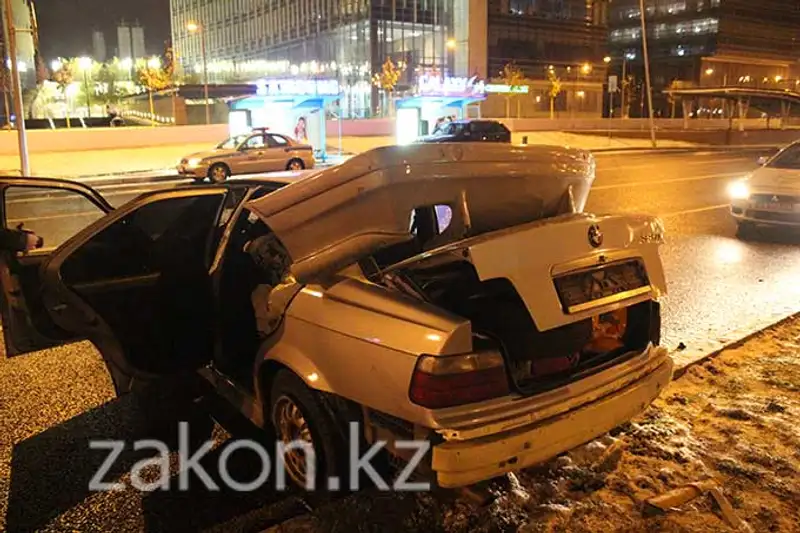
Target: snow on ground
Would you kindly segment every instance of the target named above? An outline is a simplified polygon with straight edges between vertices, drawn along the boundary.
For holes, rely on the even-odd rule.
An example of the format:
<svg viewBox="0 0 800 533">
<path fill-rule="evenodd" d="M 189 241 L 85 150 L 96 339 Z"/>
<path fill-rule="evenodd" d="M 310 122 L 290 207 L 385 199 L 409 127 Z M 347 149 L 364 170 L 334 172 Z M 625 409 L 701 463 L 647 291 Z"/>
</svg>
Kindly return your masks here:
<svg viewBox="0 0 800 533">
<path fill-rule="evenodd" d="M 592 532 L 633 531 L 706 532 L 737 531 L 730 524 L 743 520 L 739 530 L 770 531 L 800 531 L 800 424 L 800 317 L 761 333 L 738 348 L 726 350 L 716 358 L 689 369 L 642 416 L 602 438 L 542 465 L 488 484 L 490 502 L 478 504 L 472 499 L 450 493 L 361 493 L 316 509 L 312 514 L 293 519 L 271 529 L 269 533 L 366 532 L 475 533 L 488 532 Z M 726 515 L 708 492 L 664 512 L 654 512 L 644 501 L 690 483 L 708 481 L 719 487 L 732 510 Z"/>
</svg>

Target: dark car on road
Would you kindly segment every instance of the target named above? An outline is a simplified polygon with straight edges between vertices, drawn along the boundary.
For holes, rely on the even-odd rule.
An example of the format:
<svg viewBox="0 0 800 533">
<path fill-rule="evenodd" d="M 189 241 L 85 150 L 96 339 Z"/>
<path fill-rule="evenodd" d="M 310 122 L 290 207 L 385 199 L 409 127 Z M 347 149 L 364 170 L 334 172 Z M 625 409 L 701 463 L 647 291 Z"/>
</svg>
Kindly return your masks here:
<svg viewBox="0 0 800 533">
<path fill-rule="evenodd" d="M 448 122 L 438 125 L 431 135 L 420 137 L 416 142 L 425 143 L 464 142 L 490 142 L 511 143 L 511 132 L 507 127 L 498 121 L 490 120 L 470 120 L 466 119 Z"/>
</svg>

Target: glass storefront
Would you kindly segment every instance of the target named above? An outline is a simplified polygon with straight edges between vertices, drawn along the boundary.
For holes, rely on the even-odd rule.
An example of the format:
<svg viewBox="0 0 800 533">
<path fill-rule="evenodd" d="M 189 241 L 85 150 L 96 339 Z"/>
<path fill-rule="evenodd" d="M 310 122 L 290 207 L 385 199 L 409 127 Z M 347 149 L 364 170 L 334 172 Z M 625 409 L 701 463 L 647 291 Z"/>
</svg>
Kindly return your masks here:
<svg viewBox="0 0 800 533">
<path fill-rule="evenodd" d="M 387 57 L 404 70 L 397 85 L 398 92 L 411 86 L 418 76 L 428 73 L 452 75 L 455 58 L 454 11 L 464 0 L 322 0 L 271 1 L 256 3 L 239 0 L 171 0 L 174 48 L 184 69 L 195 74 L 203 73 L 200 35 L 187 31 L 189 21 L 199 24 L 206 32 L 207 61 L 211 80 L 216 82 L 249 81 L 265 76 L 337 76 L 343 90 L 342 112 L 345 117 L 354 118 L 369 116 L 380 111 L 386 99 L 372 83 L 373 75 L 379 73 Z"/>
</svg>

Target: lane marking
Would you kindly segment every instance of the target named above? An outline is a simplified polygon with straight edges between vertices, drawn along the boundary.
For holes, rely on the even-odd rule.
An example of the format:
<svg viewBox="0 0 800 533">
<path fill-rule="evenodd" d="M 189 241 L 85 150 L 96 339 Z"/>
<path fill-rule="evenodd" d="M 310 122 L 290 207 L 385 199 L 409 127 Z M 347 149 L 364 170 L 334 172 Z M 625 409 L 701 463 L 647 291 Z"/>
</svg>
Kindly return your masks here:
<svg viewBox="0 0 800 533">
<path fill-rule="evenodd" d="M 733 173 L 717 174 L 712 175 L 696 176 L 677 178 L 672 178 L 650 181 L 629 182 L 617 184 L 594 186 L 591 187 L 590 191 L 615 189 L 629 187 L 633 187 L 651 185 L 657 185 L 681 182 L 695 181 L 730 178 L 738 176 L 742 176 L 747 173 L 741 172 L 737 172 Z"/>
<path fill-rule="evenodd" d="M 604 172 L 618 171 L 624 169 L 634 169 L 653 168 L 654 163 L 657 164 L 658 160 L 647 163 L 635 164 L 627 165 L 621 162 L 612 164 L 610 162 L 605 164 L 600 160 L 597 164 L 597 172 Z M 663 161 L 667 164 L 674 164 L 679 163 L 683 166 L 698 166 L 713 165 L 721 163 L 744 162 L 750 162 L 749 158 L 727 158 L 725 159 L 716 159 L 704 161 L 682 161 L 678 162 L 672 161 Z"/>
<path fill-rule="evenodd" d="M 725 204 L 721 204 L 699 208 L 685 210 L 659 215 L 657 215 L 661 218 L 667 218 L 671 217 L 684 215 L 704 212 L 716 210 L 724 208 L 729 208 L 731 204 L 727 203 Z"/>
</svg>

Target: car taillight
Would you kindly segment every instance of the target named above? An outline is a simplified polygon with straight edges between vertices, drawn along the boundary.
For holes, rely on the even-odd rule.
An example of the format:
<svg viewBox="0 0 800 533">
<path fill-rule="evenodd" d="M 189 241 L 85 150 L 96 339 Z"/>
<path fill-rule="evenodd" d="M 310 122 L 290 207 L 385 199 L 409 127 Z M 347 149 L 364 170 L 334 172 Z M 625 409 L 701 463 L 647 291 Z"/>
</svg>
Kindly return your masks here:
<svg viewBox="0 0 800 533">
<path fill-rule="evenodd" d="M 485 351 L 471 354 L 452 356 L 420 356 L 412 376 L 409 396 L 412 402 L 424 407 L 435 409 L 467 404 L 502 396 L 510 392 L 502 354 L 496 351 Z"/>
</svg>

